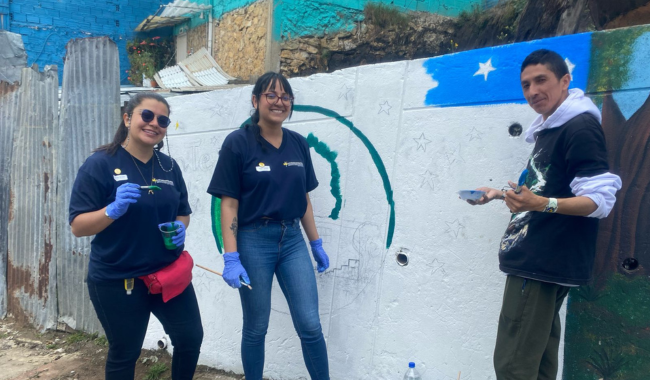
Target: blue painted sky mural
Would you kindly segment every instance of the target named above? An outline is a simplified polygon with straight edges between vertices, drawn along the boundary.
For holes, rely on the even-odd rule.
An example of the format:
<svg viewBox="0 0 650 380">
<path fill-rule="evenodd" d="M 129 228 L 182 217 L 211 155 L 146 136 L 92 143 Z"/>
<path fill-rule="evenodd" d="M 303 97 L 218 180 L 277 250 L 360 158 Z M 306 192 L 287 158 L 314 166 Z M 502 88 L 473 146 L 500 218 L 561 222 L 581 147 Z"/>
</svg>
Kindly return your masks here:
<svg viewBox="0 0 650 380">
<path fill-rule="evenodd" d="M 591 32 L 556 38 L 475 50 L 436 57 L 426 60 L 423 64 L 427 72 L 432 78 L 436 86 L 428 91 L 424 105 L 444 107 L 512 103 L 525 103 L 520 84 L 520 65 L 528 54 L 535 50 L 544 48 L 556 51 L 566 60 L 572 73 L 571 87 L 586 89 L 589 68 L 591 41 Z"/>
</svg>

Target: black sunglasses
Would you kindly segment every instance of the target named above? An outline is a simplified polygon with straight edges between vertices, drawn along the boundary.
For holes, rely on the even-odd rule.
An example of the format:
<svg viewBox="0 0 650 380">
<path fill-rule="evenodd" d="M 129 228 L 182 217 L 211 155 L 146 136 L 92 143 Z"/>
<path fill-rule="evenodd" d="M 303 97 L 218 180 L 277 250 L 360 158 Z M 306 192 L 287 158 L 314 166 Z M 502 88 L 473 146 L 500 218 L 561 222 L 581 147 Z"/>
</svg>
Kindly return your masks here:
<svg viewBox="0 0 650 380">
<path fill-rule="evenodd" d="M 144 122 L 150 122 L 154 119 L 155 115 L 152 111 L 145 109 L 144 108 L 141 112 L 141 117 Z M 163 115 L 158 115 L 157 118 L 158 125 L 162 128 L 166 128 L 170 125 L 171 121 L 168 117 Z"/>
</svg>

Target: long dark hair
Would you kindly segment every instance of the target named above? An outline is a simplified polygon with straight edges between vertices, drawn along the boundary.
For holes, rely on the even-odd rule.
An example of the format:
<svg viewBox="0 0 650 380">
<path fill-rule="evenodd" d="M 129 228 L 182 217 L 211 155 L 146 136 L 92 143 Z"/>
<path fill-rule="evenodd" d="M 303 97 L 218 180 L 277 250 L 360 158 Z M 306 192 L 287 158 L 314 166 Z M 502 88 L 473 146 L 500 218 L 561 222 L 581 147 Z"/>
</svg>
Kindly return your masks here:
<svg viewBox="0 0 650 380">
<path fill-rule="evenodd" d="M 262 142 L 261 131 L 258 123 L 260 119 L 259 108 L 259 104 L 261 100 L 261 94 L 271 85 L 275 85 L 278 81 L 282 86 L 285 92 L 293 98 L 294 96 L 291 86 L 286 78 L 282 74 L 274 72 L 268 72 L 258 78 L 253 89 L 252 94 L 257 99 L 258 107 L 255 107 L 255 111 L 251 117 L 251 122 L 245 125 L 244 129 L 252 131 L 257 142 L 264 148 Z M 291 102 L 289 119 L 292 117 L 294 103 Z"/>
<path fill-rule="evenodd" d="M 168 113 L 172 113 L 169 105 L 165 98 L 156 93 L 150 92 L 141 92 L 132 96 L 123 111 L 131 118 L 134 109 L 142 103 L 146 99 L 152 99 L 162 103 L 167 107 Z M 112 142 L 101 146 L 93 151 L 105 151 L 110 155 L 114 155 L 128 135 L 128 130 L 125 124 L 123 116 L 122 120 L 115 134 Z M 164 145 L 163 141 L 162 141 L 156 145 L 155 149 L 160 150 Z"/>
</svg>

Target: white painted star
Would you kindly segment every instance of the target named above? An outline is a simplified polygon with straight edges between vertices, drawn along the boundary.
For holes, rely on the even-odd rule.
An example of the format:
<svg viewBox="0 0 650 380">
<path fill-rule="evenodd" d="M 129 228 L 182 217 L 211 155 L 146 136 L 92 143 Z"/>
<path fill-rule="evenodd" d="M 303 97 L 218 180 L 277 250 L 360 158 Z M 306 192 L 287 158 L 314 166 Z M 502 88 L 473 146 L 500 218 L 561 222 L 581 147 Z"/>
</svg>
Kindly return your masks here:
<svg viewBox="0 0 650 380">
<path fill-rule="evenodd" d="M 463 226 L 457 219 L 452 222 L 444 222 L 446 223 L 448 228 L 445 232 L 449 232 L 453 234 L 457 238 L 461 229 L 465 227 Z"/>
<path fill-rule="evenodd" d="M 487 81 L 488 76 L 489 72 L 494 71 L 497 69 L 493 67 L 491 62 L 491 58 L 485 63 L 480 63 L 479 61 L 479 69 L 475 74 L 474 72 L 474 76 L 480 75 L 484 75 L 484 80 Z"/>
<path fill-rule="evenodd" d="M 388 104 L 388 101 L 386 101 L 382 104 L 380 104 L 380 109 L 378 113 L 378 114 L 384 112 L 388 115 L 389 115 L 389 110 L 393 107 Z"/>
<path fill-rule="evenodd" d="M 414 140 L 417 144 L 417 146 L 416 151 L 422 148 L 422 150 L 426 152 L 426 144 L 430 143 L 432 141 L 427 139 L 426 139 L 423 132 L 419 138 L 414 138 Z"/>
<path fill-rule="evenodd" d="M 568 58 L 565 58 L 565 62 L 568 68 L 571 81 L 573 81 L 573 77 L 572 73 L 576 65 L 571 62 Z"/>
</svg>

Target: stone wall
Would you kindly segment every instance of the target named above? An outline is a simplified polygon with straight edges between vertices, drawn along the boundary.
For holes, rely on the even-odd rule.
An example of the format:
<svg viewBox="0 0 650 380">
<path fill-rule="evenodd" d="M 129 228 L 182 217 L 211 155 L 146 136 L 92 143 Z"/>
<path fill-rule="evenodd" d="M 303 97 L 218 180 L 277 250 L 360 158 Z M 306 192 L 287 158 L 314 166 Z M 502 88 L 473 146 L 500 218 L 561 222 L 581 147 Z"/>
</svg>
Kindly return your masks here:
<svg viewBox="0 0 650 380">
<path fill-rule="evenodd" d="M 359 65 L 435 56 L 449 52 L 453 52 L 447 42 L 454 30 L 453 19 L 425 12 L 414 12 L 409 15 L 409 24 L 405 27 L 390 26 L 380 27 L 367 22 L 360 23 L 353 31 L 344 31 L 323 36 L 308 36 L 286 40 L 281 43 L 280 70 L 285 76 L 297 76 L 308 75 L 319 72 L 330 72 L 340 69 Z"/>
<path fill-rule="evenodd" d="M 208 48 L 208 34 L 207 30 L 208 24 L 206 23 L 194 28 L 189 30 L 187 34 L 187 44 L 188 56 L 193 53 L 197 51 L 203 47 Z"/>
<path fill-rule="evenodd" d="M 225 14 L 219 21 L 215 22 L 214 32 L 213 55 L 218 64 L 229 74 L 245 81 L 252 81 L 265 72 L 265 56 L 268 40 L 269 0 L 263 0 L 254 3 L 247 7 L 241 8 Z"/>
</svg>

